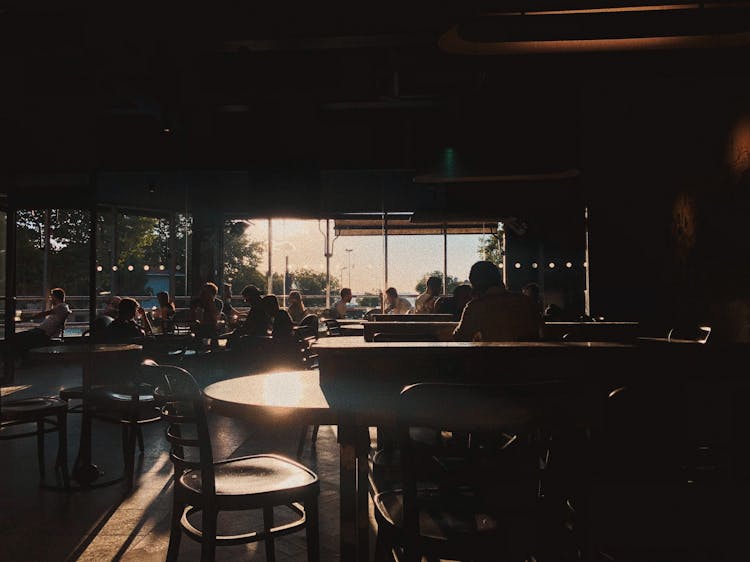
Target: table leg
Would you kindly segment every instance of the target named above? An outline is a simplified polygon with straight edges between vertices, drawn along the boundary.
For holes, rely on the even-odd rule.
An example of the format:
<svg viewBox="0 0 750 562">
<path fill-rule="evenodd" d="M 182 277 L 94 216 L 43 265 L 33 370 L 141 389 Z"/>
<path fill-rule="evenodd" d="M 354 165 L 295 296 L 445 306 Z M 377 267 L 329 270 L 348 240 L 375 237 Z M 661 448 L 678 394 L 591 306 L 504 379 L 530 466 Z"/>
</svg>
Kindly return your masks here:
<svg viewBox="0 0 750 562">
<path fill-rule="evenodd" d="M 100 476 L 100 472 L 97 466 L 92 463 L 91 456 L 91 422 L 90 403 L 88 399 L 88 395 L 91 387 L 91 376 L 93 367 L 89 361 L 85 361 L 83 365 L 82 379 L 83 393 L 81 427 L 79 449 L 73 469 L 72 476 L 80 485 L 88 485 L 92 483 Z"/>
<path fill-rule="evenodd" d="M 357 497 L 356 501 L 357 515 L 357 552 L 358 560 L 363 561 L 369 560 L 369 532 L 370 528 L 369 511 L 369 457 L 370 439 L 368 427 L 357 427 L 356 451 L 357 463 Z"/>
<path fill-rule="evenodd" d="M 357 559 L 357 469 L 357 463 L 356 428 L 352 425 L 339 425 L 338 439 L 340 446 L 340 553 L 342 562 L 353 561 Z"/>
</svg>

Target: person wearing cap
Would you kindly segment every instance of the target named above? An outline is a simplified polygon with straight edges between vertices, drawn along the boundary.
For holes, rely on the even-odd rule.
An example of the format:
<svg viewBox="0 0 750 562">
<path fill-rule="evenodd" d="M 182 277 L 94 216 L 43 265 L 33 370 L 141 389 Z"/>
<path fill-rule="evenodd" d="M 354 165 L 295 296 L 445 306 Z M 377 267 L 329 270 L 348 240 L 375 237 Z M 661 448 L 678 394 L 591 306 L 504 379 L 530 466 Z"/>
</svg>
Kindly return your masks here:
<svg viewBox="0 0 750 562">
<path fill-rule="evenodd" d="M 470 271 L 469 279 L 476 296 L 465 307 L 459 324 L 454 333 L 454 340 L 459 341 L 521 341 L 538 340 L 541 328 L 541 319 L 534 301 L 525 295 L 511 292 L 505 288 L 500 270 L 494 263 L 487 261 L 479 261 L 474 264 Z"/>
</svg>

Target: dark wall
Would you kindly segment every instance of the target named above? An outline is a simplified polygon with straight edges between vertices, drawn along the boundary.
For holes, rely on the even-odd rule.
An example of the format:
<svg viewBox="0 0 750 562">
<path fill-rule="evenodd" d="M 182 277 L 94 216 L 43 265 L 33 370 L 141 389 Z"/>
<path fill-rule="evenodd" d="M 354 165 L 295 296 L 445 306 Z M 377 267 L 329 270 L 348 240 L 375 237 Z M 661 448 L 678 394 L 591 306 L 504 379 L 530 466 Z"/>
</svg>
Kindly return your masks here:
<svg viewBox="0 0 750 562">
<path fill-rule="evenodd" d="M 750 185 L 748 174 L 750 155 L 750 79 L 732 75 L 589 81 L 582 91 L 582 183 L 588 195 L 590 211 L 592 310 L 616 318 L 640 318 L 657 325 L 714 320 L 717 310 L 734 308 L 727 303 L 747 299 L 750 276 L 750 239 L 745 231 L 750 207 Z"/>
</svg>

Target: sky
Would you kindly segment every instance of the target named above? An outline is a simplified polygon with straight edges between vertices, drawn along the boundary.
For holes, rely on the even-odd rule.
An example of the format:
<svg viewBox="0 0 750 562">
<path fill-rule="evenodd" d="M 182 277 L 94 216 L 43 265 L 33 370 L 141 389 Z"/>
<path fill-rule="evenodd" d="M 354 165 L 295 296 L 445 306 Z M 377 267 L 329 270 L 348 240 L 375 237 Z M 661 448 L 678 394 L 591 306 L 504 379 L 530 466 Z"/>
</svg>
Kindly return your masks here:
<svg viewBox="0 0 750 562">
<path fill-rule="evenodd" d="M 340 236 L 334 244 L 331 262 L 331 276 L 340 279 L 343 275 L 344 286 L 350 286 L 354 293 L 378 292 L 384 283 L 383 237 L 379 236 Z M 443 269 L 443 237 L 433 235 L 410 235 L 406 236 L 389 236 L 389 286 L 394 286 L 402 294 L 414 293 L 416 283 L 426 273 Z M 272 219 L 272 271 L 280 273 L 284 271 L 285 257 L 289 256 L 289 269 L 306 268 L 325 272 L 324 241 L 317 220 Z M 482 235 L 448 235 L 448 275 L 467 280 L 470 266 L 481 257 L 479 251 Z M 266 242 L 268 237 L 268 220 L 259 219 L 245 233 L 252 240 Z M 268 253 L 264 252 L 260 269 L 265 272 Z M 326 228 L 323 221 L 321 227 Z"/>
</svg>

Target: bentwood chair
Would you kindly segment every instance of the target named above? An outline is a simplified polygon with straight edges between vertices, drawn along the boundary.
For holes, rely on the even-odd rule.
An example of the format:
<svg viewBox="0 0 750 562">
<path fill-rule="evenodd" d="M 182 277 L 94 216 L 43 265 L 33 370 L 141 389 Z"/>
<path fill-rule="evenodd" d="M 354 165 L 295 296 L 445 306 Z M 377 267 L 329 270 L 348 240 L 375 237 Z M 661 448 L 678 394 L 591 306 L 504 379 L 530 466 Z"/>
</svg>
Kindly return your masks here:
<svg viewBox="0 0 750 562">
<path fill-rule="evenodd" d="M 45 482 L 45 433 L 58 432 L 58 451 L 55 466 L 56 473 L 61 477 L 65 491 L 69 490 L 69 476 L 67 460 L 67 403 L 55 397 L 35 397 L 14 400 L 3 402 L 0 398 L 0 441 L 35 436 L 37 440 L 37 453 L 40 482 L 43 486 Z M 35 426 L 35 430 L 24 430 L 16 431 L 12 427 Z"/>
<path fill-rule="evenodd" d="M 68 407 L 69 413 L 82 413 L 82 402 L 85 399 L 90 401 L 90 411 L 93 418 L 102 422 L 119 425 L 122 431 L 122 447 L 124 466 L 124 475 L 128 488 L 133 488 L 135 476 L 135 443 L 143 454 L 145 447 L 141 425 L 157 422 L 161 419 L 153 393 L 154 387 L 149 380 L 144 379 L 144 371 L 136 369 L 122 372 L 115 366 L 108 365 L 109 376 L 97 376 L 89 395 L 84 397 L 83 387 L 79 386 L 61 389 L 59 395 L 67 406 L 72 400 L 80 400 L 81 403 Z"/>
<path fill-rule="evenodd" d="M 428 559 L 475 560 L 504 560 L 527 559 L 532 549 L 533 519 L 538 499 L 538 464 L 535 455 L 520 447 L 510 447 L 504 433 L 509 430 L 522 432 L 530 429 L 535 419 L 534 410 L 508 388 L 460 384 L 422 383 L 406 387 L 402 392 L 397 424 L 402 488 L 377 493 L 374 498 L 375 512 L 378 528 L 376 560 L 391 559 L 417 561 L 424 557 Z M 417 429 L 440 430 L 443 436 L 432 444 L 419 439 Z"/>
<path fill-rule="evenodd" d="M 593 434 L 591 455 L 580 463 L 574 477 L 581 481 L 574 502 L 573 529 L 585 560 L 612 560 L 709 561 L 725 559 L 704 530 L 725 512 L 727 500 L 722 494 L 722 472 L 713 459 L 696 457 L 690 435 L 685 433 L 685 421 L 689 416 L 685 390 L 679 384 L 653 384 L 619 387 L 610 392 L 606 401 L 602 429 Z"/>
<path fill-rule="evenodd" d="M 268 562 L 275 559 L 274 539 L 301 529 L 306 528 L 308 561 L 315 562 L 319 561 L 318 506 L 319 483 L 316 474 L 300 464 L 278 455 L 266 454 L 251 455 L 222 461 L 214 461 L 202 392 L 193 377 L 184 369 L 173 366 L 160 366 L 152 361 L 146 361 L 143 368 L 161 376 L 165 382 L 164 386 L 157 389 L 157 395 L 165 402 L 162 408 L 162 417 L 168 424 L 166 435 L 171 447 L 170 456 L 174 466 L 174 485 L 170 537 L 167 560 L 173 561 L 177 559 L 182 533 L 201 543 L 201 561 L 214 561 L 216 546 L 245 544 L 264 540 Z M 222 511 L 243 511 L 263 510 L 263 530 L 227 535 L 218 535 L 217 522 L 218 513 Z M 299 517 L 295 521 L 274 526 L 274 507 L 286 507 Z M 197 528 L 190 519 L 200 513 L 201 527 Z"/>
</svg>

